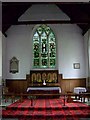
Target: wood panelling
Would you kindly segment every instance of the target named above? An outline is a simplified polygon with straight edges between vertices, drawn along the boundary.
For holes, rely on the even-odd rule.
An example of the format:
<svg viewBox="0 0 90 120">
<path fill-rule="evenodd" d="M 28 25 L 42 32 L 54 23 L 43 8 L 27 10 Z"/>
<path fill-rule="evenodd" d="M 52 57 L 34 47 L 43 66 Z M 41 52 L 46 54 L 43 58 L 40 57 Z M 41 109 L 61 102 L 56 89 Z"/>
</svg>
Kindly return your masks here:
<svg viewBox="0 0 90 120">
<path fill-rule="evenodd" d="M 66 92 L 69 91 L 73 92 L 75 86 L 76 87 L 86 87 L 86 78 L 79 78 L 77 79 L 62 79 L 60 83 L 61 88 L 62 90 L 62 92 Z"/>
<path fill-rule="evenodd" d="M 20 93 L 24 92 L 22 93 L 26 92 L 27 86 L 27 82 L 24 78 L 23 80 L 21 79 L 17 80 L 17 79 L 12 80 L 14 79 L 10 80 L 12 79 L 7 79 L 6 81 L 6 85 L 9 89 L 9 91 L 16 93 Z"/>
<path fill-rule="evenodd" d="M 73 92 L 74 87 L 79 87 L 77 86 L 86 87 L 86 78 L 71 79 L 62 79 L 60 74 L 59 76 L 58 74 L 58 84 L 61 88 L 63 93 L 69 91 Z M 28 84 L 28 80 L 27 79 L 7 79 L 6 81 L 6 85 L 9 89 L 11 92 L 19 93 L 23 92 L 24 94 L 26 92 L 27 88 L 29 85 Z M 28 75 L 27 74 L 28 79 L 29 79 Z"/>
</svg>

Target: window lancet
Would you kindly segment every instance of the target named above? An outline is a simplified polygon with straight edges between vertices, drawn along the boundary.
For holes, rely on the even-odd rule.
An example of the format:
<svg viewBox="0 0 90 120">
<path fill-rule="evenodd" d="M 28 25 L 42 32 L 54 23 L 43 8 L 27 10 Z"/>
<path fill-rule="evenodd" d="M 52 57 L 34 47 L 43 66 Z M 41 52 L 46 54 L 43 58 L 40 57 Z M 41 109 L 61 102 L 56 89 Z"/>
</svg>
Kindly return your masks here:
<svg viewBox="0 0 90 120">
<path fill-rule="evenodd" d="M 56 64 L 56 40 L 55 35 L 51 28 L 49 26 L 45 25 L 40 25 L 35 31 L 33 37 L 33 67 L 36 68 L 55 68 Z"/>
</svg>

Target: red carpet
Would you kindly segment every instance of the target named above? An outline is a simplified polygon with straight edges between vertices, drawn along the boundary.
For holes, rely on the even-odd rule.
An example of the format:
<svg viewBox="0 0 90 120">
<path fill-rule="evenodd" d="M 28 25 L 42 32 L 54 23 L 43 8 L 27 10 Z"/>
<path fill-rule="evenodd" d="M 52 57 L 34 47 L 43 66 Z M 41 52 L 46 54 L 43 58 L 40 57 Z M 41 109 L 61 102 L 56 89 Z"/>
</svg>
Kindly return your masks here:
<svg viewBox="0 0 90 120">
<path fill-rule="evenodd" d="M 19 118 L 19 120 L 78 120 L 78 118 L 90 118 L 90 106 L 86 105 L 82 103 L 67 103 L 67 101 L 64 107 L 63 103 L 63 99 L 61 98 L 57 99 L 40 99 L 34 100 L 33 105 L 32 107 L 31 104 L 31 100 L 25 100 L 22 102 L 21 103 L 18 101 L 10 105 L 5 109 L 7 110 L 3 110 L 2 113 L 2 117 L 5 118 Z"/>
</svg>

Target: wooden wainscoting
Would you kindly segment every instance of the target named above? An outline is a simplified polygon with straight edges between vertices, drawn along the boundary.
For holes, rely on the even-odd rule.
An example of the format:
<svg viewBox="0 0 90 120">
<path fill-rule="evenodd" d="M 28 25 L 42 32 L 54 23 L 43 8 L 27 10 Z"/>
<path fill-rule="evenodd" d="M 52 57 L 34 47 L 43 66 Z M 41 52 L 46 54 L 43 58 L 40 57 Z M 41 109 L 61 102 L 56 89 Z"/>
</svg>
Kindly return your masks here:
<svg viewBox="0 0 90 120">
<path fill-rule="evenodd" d="M 7 79 L 6 81 L 6 85 L 9 89 L 9 91 L 16 93 L 23 93 L 21 92 L 25 93 L 27 88 L 27 83 L 26 79 Z"/>
<path fill-rule="evenodd" d="M 74 91 L 74 87 L 86 87 L 86 78 L 79 78 L 75 79 L 62 79 L 60 83 L 60 85 L 63 93 L 64 92 L 70 91 L 73 92 Z"/>
<path fill-rule="evenodd" d="M 82 78 L 72 79 L 60 79 L 62 78 L 61 75 L 58 75 L 58 84 L 61 88 L 63 93 L 69 91 L 73 92 L 74 87 L 79 87 L 77 86 L 81 87 L 79 86 L 83 87 L 86 87 L 86 78 Z M 7 79 L 6 81 L 6 85 L 9 89 L 11 92 L 19 93 L 23 92 L 24 94 L 26 92 L 27 88 L 29 85 L 28 84 L 28 80 L 26 79 Z M 28 78 L 29 80 L 29 77 Z"/>
</svg>

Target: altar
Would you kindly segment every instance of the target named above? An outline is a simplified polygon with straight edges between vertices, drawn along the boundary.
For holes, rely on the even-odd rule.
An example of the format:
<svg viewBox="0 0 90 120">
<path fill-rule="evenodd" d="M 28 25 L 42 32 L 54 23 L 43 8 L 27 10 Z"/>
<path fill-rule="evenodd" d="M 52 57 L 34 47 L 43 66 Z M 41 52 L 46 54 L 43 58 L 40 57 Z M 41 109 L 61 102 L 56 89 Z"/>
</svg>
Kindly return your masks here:
<svg viewBox="0 0 90 120">
<path fill-rule="evenodd" d="M 53 94 L 57 94 L 61 93 L 60 82 L 59 84 L 58 77 L 58 70 L 30 70 L 30 77 L 28 77 L 27 81 L 28 79 L 27 93 L 31 95 L 32 94 L 38 94 L 36 95 L 37 97 L 40 93 L 41 95 L 40 96 L 43 96 L 43 94 L 47 94 L 48 95 L 44 97 L 50 97 L 52 93 L 53 96 Z M 54 97 L 56 97 L 55 95 Z"/>
<path fill-rule="evenodd" d="M 48 98 L 50 97 L 54 98 L 53 97 L 53 96 L 49 96 L 49 94 L 53 94 L 57 94 L 61 93 L 61 88 L 59 87 L 54 87 L 48 86 L 50 87 L 47 86 L 43 87 L 28 87 L 27 89 L 27 93 L 34 94 L 43 94 L 41 95 L 46 94 L 48 94 L 47 96 L 44 96 Z M 59 96 L 55 96 L 54 97 L 58 97 Z"/>
</svg>

